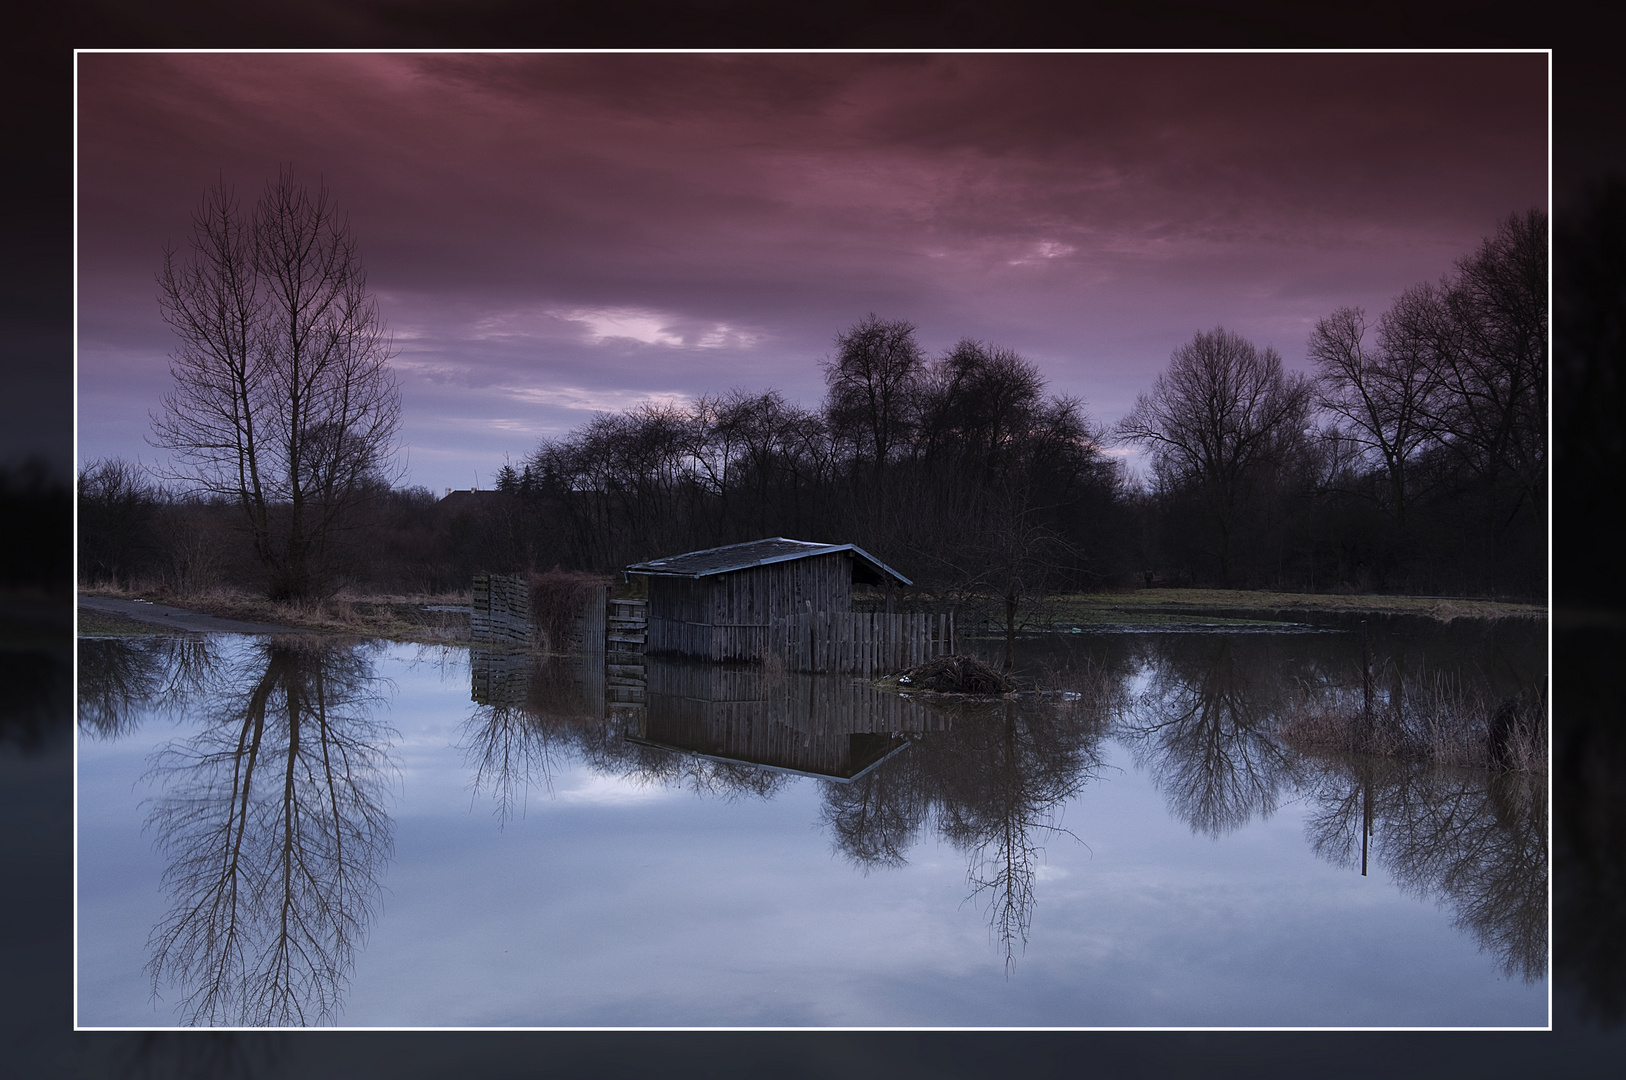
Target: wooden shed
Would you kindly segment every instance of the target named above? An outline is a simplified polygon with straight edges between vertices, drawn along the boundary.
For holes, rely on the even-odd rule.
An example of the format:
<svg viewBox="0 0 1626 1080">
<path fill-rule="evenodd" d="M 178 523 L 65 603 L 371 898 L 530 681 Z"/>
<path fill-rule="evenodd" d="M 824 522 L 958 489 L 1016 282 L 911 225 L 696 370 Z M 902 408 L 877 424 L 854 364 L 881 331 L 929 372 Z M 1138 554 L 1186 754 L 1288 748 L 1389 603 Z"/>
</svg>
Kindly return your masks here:
<svg viewBox="0 0 1626 1080">
<path fill-rule="evenodd" d="M 770 651 L 770 626 L 798 614 L 852 611 L 853 585 L 868 584 L 884 587 L 912 584 L 909 579 L 855 545 L 817 543 L 777 537 L 660 558 L 628 566 L 627 572 L 649 576 L 647 652 L 717 660 L 758 660 Z"/>
</svg>

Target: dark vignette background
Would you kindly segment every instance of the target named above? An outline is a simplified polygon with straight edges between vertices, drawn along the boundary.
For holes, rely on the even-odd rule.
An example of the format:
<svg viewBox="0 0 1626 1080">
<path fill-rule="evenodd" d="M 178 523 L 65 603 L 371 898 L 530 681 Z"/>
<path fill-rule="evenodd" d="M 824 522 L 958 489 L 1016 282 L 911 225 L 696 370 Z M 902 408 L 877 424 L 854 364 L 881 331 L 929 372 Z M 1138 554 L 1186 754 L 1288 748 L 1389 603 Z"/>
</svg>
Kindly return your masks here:
<svg viewBox="0 0 1626 1080">
<path fill-rule="evenodd" d="M 1579 22 L 1498 19 L 1479 4 L 1379 5 L 1321 15 L 1284 1 L 1251 5 L 1245 15 L 1215 3 L 1097 3 L 1062 27 L 1043 8 L 938 0 L 841 0 L 784 7 L 755 0 L 468 0 L 307 0 L 232 9 L 198 0 L 132 5 L 106 0 L 69 0 L 11 30 L 5 66 L 9 199 L 5 200 L 4 393 L 0 395 L 0 466 L 38 454 L 58 485 L 5 491 L 3 585 L 46 601 L 0 611 L 6 630 L 0 661 L 0 817 L 5 824 L 0 923 L 5 1072 L 37 1077 L 523 1076 L 982 1076 L 1016 1070 L 1035 1078 L 1097 1071 L 1114 1076 L 1253 1076 L 1616 1075 L 1626 1050 L 1626 742 L 1621 725 L 1626 696 L 1612 672 L 1626 643 L 1626 589 L 1615 569 L 1620 530 L 1623 402 L 1619 371 L 1626 318 L 1626 150 L 1619 137 L 1616 81 L 1597 28 Z M 1555 883 L 1554 1033 L 620 1034 L 72 1034 L 71 722 L 62 664 L 71 634 L 66 482 L 72 469 L 72 48 L 77 47 L 548 47 L 595 46 L 1046 47 L 1552 47 L 1555 51 L 1556 396 Z"/>
</svg>

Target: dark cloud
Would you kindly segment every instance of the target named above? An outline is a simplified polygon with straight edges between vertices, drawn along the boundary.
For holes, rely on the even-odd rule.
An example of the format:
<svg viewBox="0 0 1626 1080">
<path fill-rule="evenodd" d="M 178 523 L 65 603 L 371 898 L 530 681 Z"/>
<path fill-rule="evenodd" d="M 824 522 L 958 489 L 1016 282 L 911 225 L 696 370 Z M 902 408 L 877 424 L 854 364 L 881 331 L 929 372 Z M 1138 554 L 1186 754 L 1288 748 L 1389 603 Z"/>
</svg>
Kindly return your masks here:
<svg viewBox="0 0 1626 1080">
<path fill-rule="evenodd" d="M 184 240 L 188 213 L 205 186 L 222 174 L 249 200 L 282 163 L 329 184 L 350 216 L 398 343 L 414 480 L 439 488 L 528 452 L 536 438 L 647 394 L 682 395 L 773 385 L 811 406 L 822 392 L 817 364 L 836 332 L 868 311 L 914 320 L 933 350 L 968 335 L 1011 345 L 1038 360 L 1056 389 L 1083 396 L 1103 420 L 1115 419 L 1191 332 L 1223 323 L 1275 346 L 1294 364 L 1313 319 L 1345 303 L 1379 309 L 1405 285 L 1441 274 L 1510 211 L 1546 203 L 1546 55 L 87 54 L 79 58 L 81 429 L 85 455 L 153 453 L 127 441 L 165 388 L 168 341 L 152 297 L 152 277 L 162 244 Z"/>
</svg>

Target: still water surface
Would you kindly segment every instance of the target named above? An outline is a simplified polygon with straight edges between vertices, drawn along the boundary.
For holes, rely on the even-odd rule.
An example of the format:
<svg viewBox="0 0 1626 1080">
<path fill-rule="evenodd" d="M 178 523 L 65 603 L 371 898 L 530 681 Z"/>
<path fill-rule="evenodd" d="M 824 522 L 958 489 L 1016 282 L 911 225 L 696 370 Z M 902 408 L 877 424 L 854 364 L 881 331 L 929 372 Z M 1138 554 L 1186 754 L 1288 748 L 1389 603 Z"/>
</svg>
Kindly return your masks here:
<svg viewBox="0 0 1626 1080">
<path fill-rule="evenodd" d="M 1542 779 L 1291 750 L 1275 734 L 1296 709 L 1345 706 L 1362 690 L 1362 639 L 1346 624 L 1257 633 L 1073 634 L 1026 641 L 1021 667 L 1048 692 L 989 703 L 902 698 L 850 679 L 648 662 L 547 662 L 475 649 L 231 636 L 80 641 L 78 1022 L 83 1026 L 245 1025 L 444 1026 L 1544 1026 L 1547 1022 L 1547 797 Z M 1544 683 L 1543 628 L 1525 623 L 1435 625 L 1403 620 L 1373 624 L 1379 705 L 1419 710 L 1431 686 L 1492 705 Z"/>
</svg>

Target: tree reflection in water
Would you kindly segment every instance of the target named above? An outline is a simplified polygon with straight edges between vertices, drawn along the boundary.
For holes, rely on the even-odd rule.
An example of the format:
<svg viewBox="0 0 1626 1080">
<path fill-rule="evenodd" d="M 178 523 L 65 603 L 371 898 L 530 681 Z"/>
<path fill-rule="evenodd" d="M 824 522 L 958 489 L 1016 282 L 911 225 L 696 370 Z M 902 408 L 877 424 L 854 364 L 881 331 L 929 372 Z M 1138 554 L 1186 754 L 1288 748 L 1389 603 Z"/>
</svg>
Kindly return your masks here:
<svg viewBox="0 0 1626 1080">
<path fill-rule="evenodd" d="M 1138 763 L 1147 768 L 1174 812 L 1194 830 L 1217 838 L 1247 823 L 1256 814 L 1267 818 L 1280 805 L 1284 787 L 1290 788 L 1296 778 L 1295 758 L 1273 737 L 1276 719 L 1284 707 L 1290 687 L 1284 677 L 1281 639 L 1273 635 L 1232 636 L 1215 634 L 1163 640 L 1149 646 L 1145 661 L 1147 688 L 1130 701 L 1115 732 L 1128 746 Z"/>
<path fill-rule="evenodd" d="M 822 816 L 838 849 L 861 870 L 902 866 L 917 833 L 931 820 L 939 836 L 967 855 L 971 898 L 986 902 L 992 930 L 1004 950 L 1007 972 L 1026 943 L 1036 901 L 1034 883 L 1046 836 L 1079 837 L 1061 824 L 1062 809 L 1100 770 L 1098 743 L 1104 731 L 1103 682 L 1090 681 L 1089 692 L 980 701 L 940 701 L 934 705 L 949 721 L 940 728 L 916 736 L 910 750 L 848 784 L 825 781 Z"/>
<path fill-rule="evenodd" d="M 379 876 L 392 851 L 392 824 L 384 806 L 392 774 L 389 727 L 370 715 L 380 700 L 369 645 L 290 637 L 266 640 L 212 670 L 209 715 L 191 737 L 165 744 L 153 756 L 150 775 L 163 785 L 146 821 L 168 863 L 162 879 L 173 906 L 151 933 L 148 970 L 156 997 L 167 986 L 177 988 L 183 1023 L 208 1025 L 289 1026 L 333 1021 L 340 1010 L 342 991 L 377 902 Z"/>
<path fill-rule="evenodd" d="M 1305 758 L 1313 773 L 1305 787 L 1313 805 L 1305 827 L 1315 853 L 1339 866 L 1365 863 L 1369 842 L 1373 857 L 1407 893 L 1448 904 L 1455 913 L 1455 925 L 1470 932 L 1481 947 L 1498 958 L 1504 974 L 1532 982 L 1545 976 L 1547 959 L 1547 841 L 1546 786 L 1544 776 L 1432 767 L 1422 763 L 1356 756 Z"/>
<path fill-rule="evenodd" d="M 963 717 L 922 755 L 925 774 L 930 777 L 939 833 L 969 856 L 968 879 L 974 897 L 986 897 L 992 929 L 1003 946 L 1008 973 L 1018 944 L 1025 950 L 1035 900 L 1032 883 L 1043 854 L 1041 835 L 1065 835 L 1080 843 L 1078 836 L 1060 825 L 1062 806 L 1095 777 L 1102 762 L 1096 748 L 1102 732 L 1098 713 L 1083 707 L 1081 699 L 1062 705 L 1051 699 L 1021 701 L 1003 700 Z"/>
<path fill-rule="evenodd" d="M 929 798 L 920 773 L 918 746 L 886 762 L 883 767 L 864 774 L 847 783 L 824 782 L 820 818 L 832 835 L 835 848 L 867 876 L 871 870 L 896 868 L 907 864 L 907 854 L 929 811 Z"/>
<path fill-rule="evenodd" d="M 1368 854 L 1412 893 L 1450 902 L 1462 926 L 1501 958 L 1507 971 L 1538 979 L 1546 960 L 1545 796 L 1533 780 L 1470 770 L 1441 770 L 1377 759 L 1308 758 L 1276 738 L 1284 719 L 1320 699 L 1346 698 L 1359 673 L 1359 639 L 1346 635 L 1149 635 L 1105 643 L 1103 663 L 1074 662 L 1063 680 L 1067 692 L 986 701 L 934 699 L 931 720 L 906 729 L 908 747 L 847 780 L 821 778 L 821 820 L 838 852 L 863 873 L 905 866 L 912 846 L 927 827 L 966 855 L 970 896 L 984 904 L 1009 968 L 1027 941 L 1036 900 L 1034 886 L 1046 836 L 1078 837 L 1062 825 L 1061 810 L 1101 771 L 1103 739 L 1117 737 L 1149 772 L 1175 814 L 1196 832 L 1219 838 L 1302 794 L 1312 801 L 1307 838 L 1321 857 L 1352 866 L 1367 835 L 1379 838 Z M 709 742 L 688 751 L 639 737 L 649 723 L 605 707 L 598 673 L 549 661 L 532 669 L 525 689 L 476 708 L 463 737 L 478 790 L 491 790 L 505 816 L 531 782 L 547 783 L 569 753 L 598 774 L 728 798 L 773 798 L 793 774 L 719 749 L 720 732 L 731 732 L 735 745 L 780 746 L 790 716 L 806 738 L 846 737 L 863 725 L 863 710 L 822 719 L 786 706 L 823 700 L 810 683 L 729 675 L 729 693 L 687 698 L 682 708 L 714 720 Z M 1385 694 L 1398 702 L 1411 693 L 1391 664 Z M 670 740 L 680 728 L 670 717 L 659 725 Z M 1136 671 L 1144 681 L 1131 698 L 1125 688 Z M 745 739 L 740 724 L 762 729 Z"/>
<path fill-rule="evenodd" d="M 493 797 L 500 828 L 512 817 L 516 808 L 523 809 L 526 794 L 534 782 L 552 791 L 552 775 L 563 762 L 558 756 L 580 739 L 575 737 L 583 726 L 602 724 L 602 692 L 595 701 L 591 684 L 592 672 L 554 656 L 539 660 L 527 654 L 476 649 L 471 655 L 476 706 L 462 725 L 459 745 L 472 772 L 471 787 L 476 798 L 484 790 Z"/>
<path fill-rule="evenodd" d="M 81 730 L 98 738 L 115 738 L 132 732 L 146 711 L 156 709 L 169 713 L 183 713 L 208 692 L 213 675 L 219 667 L 219 650 L 212 638 L 201 636 L 154 636 L 138 638 L 88 638 L 79 640 L 78 711 Z"/>
</svg>

